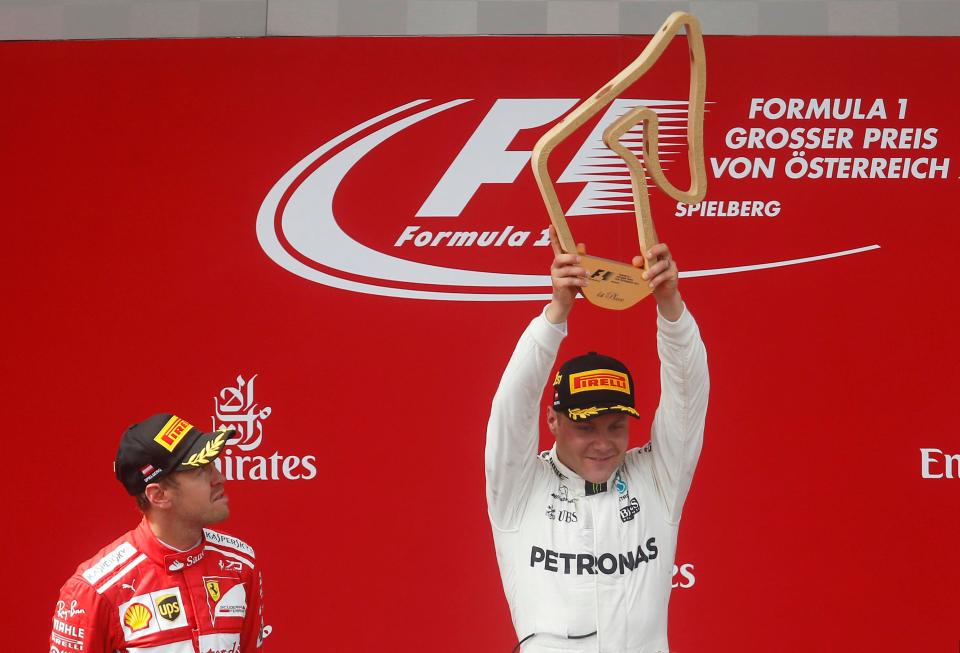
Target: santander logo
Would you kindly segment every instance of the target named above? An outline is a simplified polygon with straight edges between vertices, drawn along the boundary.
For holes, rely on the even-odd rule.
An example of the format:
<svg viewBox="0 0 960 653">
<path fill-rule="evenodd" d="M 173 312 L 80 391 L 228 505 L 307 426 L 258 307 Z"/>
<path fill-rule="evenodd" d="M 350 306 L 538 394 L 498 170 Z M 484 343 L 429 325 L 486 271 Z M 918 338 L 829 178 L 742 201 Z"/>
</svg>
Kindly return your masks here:
<svg viewBox="0 0 960 653">
<path fill-rule="evenodd" d="M 464 131 L 462 118 L 454 131 L 455 118 L 478 104 L 472 99 L 457 99 L 443 102 L 422 99 L 402 104 L 345 130 L 304 157 L 283 174 L 264 198 L 257 217 L 257 236 L 263 250 L 278 265 L 302 278 L 344 290 L 385 296 L 435 300 L 488 301 L 548 299 L 549 276 L 529 272 L 543 269 L 549 246 L 546 231 L 547 217 L 528 168 L 534 140 L 523 138 L 533 130 L 545 130 L 581 101 L 576 98 L 496 99 L 483 116 Z M 619 221 L 631 228 L 633 208 L 626 165 L 602 145 L 602 129 L 632 108 L 641 104 L 653 108 L 661 118 L 660 155 L 669 176 L 670 163 L 685 155 L 686 100 L 620 98 L 611 103 L 569 159 L 554 179 L 568 194 L 566 214 L 576 235 L 582 232 L 577 219 Z M 876 244 L 796 258 L 745 260 L 720 268 L 682 270 L 681 277 L 709 276 L 794 265 L 878 249 Z M 642 133 L 629 133 L 623 143 L 641 157 Z M 451 143 L 462 148 L 438 164 L 437 152 L 449 150 Z M 658 221 L 670 215 L 654 210 Z M 440 131 L 431 135 L 431 127 L 442 124 Z M 427 187 L 417 180 L 430 179 Z"/>
</svg>

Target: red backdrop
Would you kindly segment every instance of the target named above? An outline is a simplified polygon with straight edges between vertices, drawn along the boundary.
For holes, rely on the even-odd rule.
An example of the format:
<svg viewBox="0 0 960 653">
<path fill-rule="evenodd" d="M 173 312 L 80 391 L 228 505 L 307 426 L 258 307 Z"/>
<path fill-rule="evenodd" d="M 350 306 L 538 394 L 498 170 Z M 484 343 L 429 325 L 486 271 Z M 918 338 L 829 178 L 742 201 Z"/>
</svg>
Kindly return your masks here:
<svg viewBox="0 0 960 653">
<path fill-rule="evenodd" d="M 136 522 L 138 513 L 110 472 L 117 439 L 127 423 L 169 409 L 206 428 L 216 413 L 248 429 L 230 454 L 233 472 L 242 457 L 245 479 L 228 484 L 234 515 L 222 527 L 254 544 L 264 569 L 270 650 L 509 652 L 514 640 L 485 512 L 482 451 L 489 402 L 517 335 L 544 302 L 516 298 L 546 292 L 528 279 L 513 283 L 498 274 L 545 275 L 550 249 L 534 245 L 547 218 L 524 154 L 555 118 L 524 130 L 517 125 L 587 97 L 639 53 L 647 38 L 396 38 L 0 43 L 5 90 L 0 125 L 6 237 L 3 257 L 6 532 L 1 545 L 9 587 L 2 597 L 5 650 L 42 650 L 58 588 L 79 562 Z M 960 308 L 952 279 L 958 241 L 956 87 L 942 83 L 953 75 L 957 39 L 709 37 L 706 136 L 711 202 L 778 202 L 776 215 L 678 217 L 675 203 L 653 190 L 657 228 L 686 272 L 723 271 L 680 282 L 708 346 L 713 383 L 704 450 L 681 528 L 669 637 L 675 651 L 952 651 L 957 647 L 956 466 L 943 458 L 960 452 L 954 412 L 960 358 L 954 330 Z M 656 404 L 654 305 L 649 301 L 621 314 L 578 305 L 561 358 L 597 348 L 627 360 L 640 382 L 639 404 L 648 416 Z M 803 157 L 866 158 L 868 171 L 896 169 L 895 159 L 936 159 L 936 175 L 917 167 L 905 178 L 788 177 L 785 167 L 799 149 L 739 148 L 727 135 L 735 129 L 849 128 L 850 148 L 827 149 L 806 142 Z M 571 229 L 594 253 L 626 257 L 636 241 L 629 213 L 570 215 Z M 576 158 L 602 113 L 552 158 L 563 206 L 572 207 L 593 181 L 585 171 L 602 160 Z M 683 46 L 678 44 L 627 97 L 684 101 L 687 83 Z M 519 245 L 395 245 L 404 231 L 503 231 L 532 233 Z M 735 179 L 713 167 L 738 157 L 773 159 L 771 177 Z M 451 216 L 415 215 L 437 187 L 466 203 Z M 756 98 L 798 99 L 799 117 L 750 114 Z M 862 118 L 815 114 L 826 98 L 861 100 Z M 895 148 L 863 145 L 869 129 L 887 128 Z M 667 176 L 686 182 L 681 146 Z M 354 127 L 417 100 L 426 100 L 351 132 Z M 601 208 L 604 188 L 593 186 L 585 198 Z M 801 263 L 804 258 L 862 249 L 857 253 Z M 426 117 L 418 112 L 466 99 Z M 459 282 L 455 268 L 480 274 Z"/>
</svg>

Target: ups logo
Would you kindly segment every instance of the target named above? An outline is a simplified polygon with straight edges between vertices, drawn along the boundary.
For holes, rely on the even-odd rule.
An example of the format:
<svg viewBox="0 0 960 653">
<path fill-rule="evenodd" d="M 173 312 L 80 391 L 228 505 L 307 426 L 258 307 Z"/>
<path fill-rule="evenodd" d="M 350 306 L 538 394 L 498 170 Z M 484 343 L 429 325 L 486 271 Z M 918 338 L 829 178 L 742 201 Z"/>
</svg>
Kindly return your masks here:
<svg viewBox="0 0 960 653">
<path fill-rule="evenodd" d="M 181 613 L 181 607 L 178 596 L 175 593 L 161 598 L 157 603 L 157 610 L 160 616 L 169 621 L 175 621 Z"/>
</svg>

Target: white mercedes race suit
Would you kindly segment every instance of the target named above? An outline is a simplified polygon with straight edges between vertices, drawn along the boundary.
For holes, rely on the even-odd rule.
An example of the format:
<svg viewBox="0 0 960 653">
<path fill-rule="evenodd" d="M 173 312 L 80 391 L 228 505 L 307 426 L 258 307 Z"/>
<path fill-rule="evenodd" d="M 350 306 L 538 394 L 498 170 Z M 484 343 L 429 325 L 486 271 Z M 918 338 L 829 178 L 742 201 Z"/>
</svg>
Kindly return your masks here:
<svg viewBox="0 0 960 653">
<path fill-rule="evenodd" d="M 667 615 L 679 521 L 701 449 L 709 387 L 706 354 L 696 323 L 686 308 L 676 323 L 658 316 L 661 398 L 653 420 L 650 444 L 627 451 L 622 467 L 604 484 L 588 483 L 558 460 L 555 448 L 537 455 L 541 398 L 567 325 L 551 325 L 542 314 L 533 320 L 522 335 L 504 373 L 493 402 L 485 451 L 488 508 L 502 580 L 518 639 L 537 633 L 522 646 L 523 653 L 584 652 L 613 653 L 667 653 Z M 595 637 L 569 639 L 597 631 Z"/>
</svg>

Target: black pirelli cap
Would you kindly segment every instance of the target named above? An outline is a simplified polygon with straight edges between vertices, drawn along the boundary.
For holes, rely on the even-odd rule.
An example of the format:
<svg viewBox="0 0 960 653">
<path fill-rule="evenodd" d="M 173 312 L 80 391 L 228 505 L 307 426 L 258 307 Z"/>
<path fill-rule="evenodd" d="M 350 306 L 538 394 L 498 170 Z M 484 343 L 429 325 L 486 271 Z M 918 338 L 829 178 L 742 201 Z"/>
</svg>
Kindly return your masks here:
<svg viewBox="0 0 960 653">
<path fill-rule="evenodd" d="M 220 455 L 228 439 L 234 433 L 233 429 L 204 433 L 185 420 L 171 413 L 159 413 L 131 426 L 122 435 L 114 463 L 114 468 L 116 476 L 132 496 L 143 492 L 148 484 L 155 482 L 173 472 L 192 469 L 211 463 Z"/>
<path fill-rule="evenodd" d="M 593 352 L 569 360 L 561 366 L 554 380 L 554 409 L 562 412 L 574 421 L 586 420 L 610 412 L 621 412 L 636 417 L 640 417 L 635 408 L 633 379 L 627 367 L 616 359 Z"/>
</svg>

